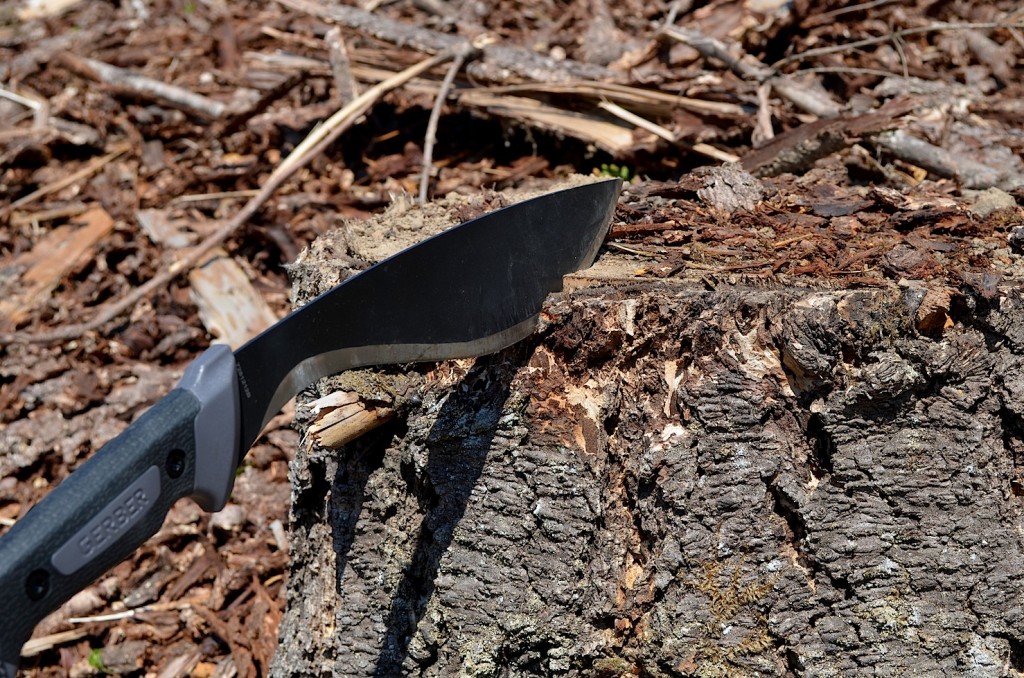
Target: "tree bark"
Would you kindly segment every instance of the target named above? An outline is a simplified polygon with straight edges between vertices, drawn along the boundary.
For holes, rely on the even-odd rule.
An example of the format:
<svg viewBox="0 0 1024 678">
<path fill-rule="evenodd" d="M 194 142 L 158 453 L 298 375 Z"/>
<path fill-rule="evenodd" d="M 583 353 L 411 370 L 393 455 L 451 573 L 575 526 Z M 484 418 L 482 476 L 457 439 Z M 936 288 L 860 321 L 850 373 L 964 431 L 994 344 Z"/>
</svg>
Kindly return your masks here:
<svg viewBox="0 0 1024 678">
<path fill-rule="evenodd" d="M 1021 532 L 1024 440 L 1024 293 L 1007 288 L 990 301 L 957 297 L 930 323 L 927 294 L 910 285 L 857 290 L 746 285 L 744 279 L 635 282 L 596 271 L 578 277 L 550 300 L 535 336 L 495 356 L 417 368 L 419 386 L 399 417 L 341 450 L 324 450 L 307 437 L 293 462 L 292 569 L 274 676 L 684 676 L 1013 675 L 1024 669 L 1024 539 Z M 326 379 L 298 404 L 329 393 L 338 382 Z M 303 284 L 310 294 L 319 290 L 311 264 Z M 320 271 L 337 270 L 336 262 L 322 261 Z"/>
</svg>

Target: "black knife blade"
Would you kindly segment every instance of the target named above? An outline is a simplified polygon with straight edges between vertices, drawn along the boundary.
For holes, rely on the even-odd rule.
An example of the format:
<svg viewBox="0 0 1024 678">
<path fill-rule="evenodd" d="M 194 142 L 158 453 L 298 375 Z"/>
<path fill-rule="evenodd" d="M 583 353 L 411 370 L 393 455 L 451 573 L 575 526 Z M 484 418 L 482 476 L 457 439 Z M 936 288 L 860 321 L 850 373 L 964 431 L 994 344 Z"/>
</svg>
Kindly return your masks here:
<svg viewBox="0 0 1024 678">
<path fill-rule="evenodd" d="M 478 356 L 497 351 L 531 334 L 546 295 L 561 289 L 562 276 L 592 264 L 610 223 L 621 184 L 617 179 L 581 185 L 521 202 L 457 226 L 397 254 L 355 276 L 297 310 L 233 353 L 223 345 L 212 346 L 187 368 L 177 387 L 79 468 L 0 537 L 0 678 L 14 678 L 21 648 L 38 621 L 135 550 L 158 530 L 172 504 L 182 497 L 192 497 L 208 512 L 222 508 L 230 496 L 235 470 L 268 421 L 288 399 L 319 378 L 354 367 Z"/>
</svg>

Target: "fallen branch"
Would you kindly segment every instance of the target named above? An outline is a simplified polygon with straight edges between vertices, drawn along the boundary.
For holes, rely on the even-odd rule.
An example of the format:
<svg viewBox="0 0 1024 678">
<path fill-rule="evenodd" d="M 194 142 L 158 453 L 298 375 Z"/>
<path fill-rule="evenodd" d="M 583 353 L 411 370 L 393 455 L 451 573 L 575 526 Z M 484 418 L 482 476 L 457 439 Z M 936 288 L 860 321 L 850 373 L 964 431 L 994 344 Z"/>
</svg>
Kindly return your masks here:
<svg viewBox="0 0 1024 678">
<path fill-rule="evenodd" d="M 467 67 L 467 73 L 475 80 L 505 83 L 516 77 L 538 82 L 565 82 L 575 80 L 620 80 L 622 76 L 602 66 L 567 59 L 559 61 L 522 47 L 492 43 L 482 48 L 481 57 Z M 281 5 L 346 27 L 402 47 L 408 47 L 424 53 L 438 53 L 458 50 L 460 45 L 470 41 L 465 37 L 447 34 L 389 19 L 374 13 L 335 3 L 328 4 L 309 0 L 276 0 Z"/>
<path fill-rule="evenodd" d="M 214 120 L 221 118 L 228 110 L 227 105 L 178 86 L 167 84 L 106 63 L 65 52 L 58 57 L 64 65 L 81 75 L 147 99 L 152 99 L 207 119 Z"/>
<path fill-rule="evenodd" d="M 173 280 L 205 259 L 210 252 L 246 223 L 286 180 L 334 141 L 358 119 L 362 116 L 386 93 L 400 86 L 409 80 L 455 56 L 448 51 L 414 65 L 369 89 L 348 105 L 339 110 L 321 125 L 312 131 L 274 171 L 256 196 L 251 199 L 230 219 L 180 259 L 117 302 L 113 302 L 100 309 L 91 320 L 44 333 L 35 334 L 20 332 L 0 336 L 0 344 L 19 343 L 50 343 L 75 339 L 95 330 L 134 307 L 137 303 L 157 290 L 165 287 Z"/>
</svg>

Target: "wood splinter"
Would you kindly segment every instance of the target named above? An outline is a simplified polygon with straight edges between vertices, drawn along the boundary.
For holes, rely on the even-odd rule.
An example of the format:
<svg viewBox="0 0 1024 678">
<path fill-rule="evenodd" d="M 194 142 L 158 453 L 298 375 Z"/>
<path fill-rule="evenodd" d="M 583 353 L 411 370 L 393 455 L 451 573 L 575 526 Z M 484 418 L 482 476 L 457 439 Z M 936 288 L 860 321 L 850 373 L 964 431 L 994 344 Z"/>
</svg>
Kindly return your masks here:
<svg viewBox="0 0 1024 678">
<path fill-rule="evenodd" d="M 308 427 L 308 444 L 328 449 L 337 449 L 349 443 L 394 419 L 403 408 L 416 400 L 415 395 L 418 391 L 419 375 L 386 375 L 365 371 L 354 371 L 337 376 L 339 389 L 310 403 L 307 407 L 313 414 L 314 421 Z"/>
</svg>

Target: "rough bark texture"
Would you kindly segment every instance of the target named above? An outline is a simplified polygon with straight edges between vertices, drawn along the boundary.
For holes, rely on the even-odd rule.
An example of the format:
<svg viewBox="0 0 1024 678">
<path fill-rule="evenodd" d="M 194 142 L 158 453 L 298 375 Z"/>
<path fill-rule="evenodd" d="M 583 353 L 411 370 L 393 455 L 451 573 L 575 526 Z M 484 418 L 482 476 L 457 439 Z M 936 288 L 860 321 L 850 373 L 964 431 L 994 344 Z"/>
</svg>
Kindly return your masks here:
<svg viewBox="0 0 1024 678">
<path fill-rule="evenodd" d="M 954 295 L 937 322 L 928 322 L 927 294 L 911 286 L 858 290 L 747 287 L 738 279 L 714 282 L 591 282 L 551 298 L 538 334 L 499 355 L 423 369 L 424 387 L 404 418 L 339 451 L 303 445 L 293 464 L 293 556 L 288 606 L 274 676 L 506 676 L 947 675 L 1002 676 L 1024 670 L 1024 539 L 1021 532 L 1024 440 L 1024 294 L 1011 288 L 990 302 Z M 328 379 L 309 398 L 332 390 Z"/>
</svg>

